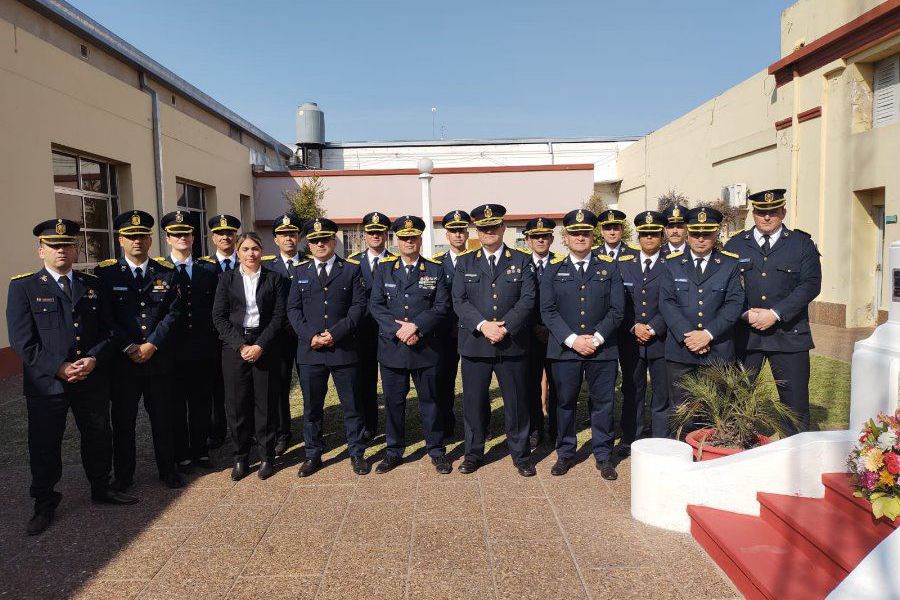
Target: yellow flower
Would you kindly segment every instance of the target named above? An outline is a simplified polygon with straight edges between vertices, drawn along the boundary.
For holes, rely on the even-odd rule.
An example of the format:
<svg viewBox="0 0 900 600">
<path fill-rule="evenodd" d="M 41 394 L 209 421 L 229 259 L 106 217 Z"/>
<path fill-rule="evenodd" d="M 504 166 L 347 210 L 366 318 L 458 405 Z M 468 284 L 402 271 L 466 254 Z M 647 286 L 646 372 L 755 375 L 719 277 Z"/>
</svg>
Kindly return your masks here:
<svg viewBox="0 0 900 600">
<path fill-rule="evenodd" d="M 879 485 L 884 485 L 889 487 L 894 485 L 895 480 L 893 475 L 886 470 L 883 470 L 880 474 Z"/>
<path fill-rule="evenodd" d="M 883 451 L 878 448 L 872 448 L 865 456 L 865 462 L 864 462 L 866 469 L 873 472 L 877 472 L 883 465 Z"/>
</svg>

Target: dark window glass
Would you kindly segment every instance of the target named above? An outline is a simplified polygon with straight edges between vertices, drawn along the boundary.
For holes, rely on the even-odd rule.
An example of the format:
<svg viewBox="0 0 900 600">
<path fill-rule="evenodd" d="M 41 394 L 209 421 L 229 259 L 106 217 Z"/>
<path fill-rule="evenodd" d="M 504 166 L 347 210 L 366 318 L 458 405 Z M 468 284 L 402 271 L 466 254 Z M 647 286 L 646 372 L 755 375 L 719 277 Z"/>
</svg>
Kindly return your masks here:
<svg viewBox="0 0 900 600">
<path fill-rule="evenodd" d="M 86 255 L 84 260 L 80 260 L 80 262 L 98 262 L 110 258 L 110 234 L 107 232 L 99 232 L 87 231 L 85 235 L 86 240 L 81 253 Z"/>
<path fill-rule="evenodd" d="M 107 201 L 103 199 L 91 198 L 84 198 L 85 227 L 91 229 L 109 229 L 109 222 L 107 205 Z"/>
<path fill-rule="evenodd" d="M 56 214 L 57 218 L 69 219 L 78 223 L 84 227 L 84 220 L 82 210 L 82 198 L 79 196 L 75 196 L 67 194 L 55 193 L 56 203 Z"/>
<path fill-rule="evenodd" d="M 187 205 L 189 208 L 201 210 L 203 209 L 202 197 L 202 193 L 201 189 L 195 186 L 187 185 Z"/>
<path fill-rule="evenodd" d="M 78 188 L 77 167 L 77 162 L 75 157 L 53 152 L 52 156 L 54 185 L 63 187 Z"/>
<path fill-rule="evenodd" d="M 108 192 L 107 177 L 107 165 L 85 159 L 81 159 L 81 170 L 82 190 L 104 193 Z"/>
<path fill-rule="evenodd" d="M 176 187 L 177 205 L 181 207 L 186 207 L 187 205 L 186 193 L 185 188 L 186 188 L 185 184 L 181 183 L 176 183 Z"/>
</svg>

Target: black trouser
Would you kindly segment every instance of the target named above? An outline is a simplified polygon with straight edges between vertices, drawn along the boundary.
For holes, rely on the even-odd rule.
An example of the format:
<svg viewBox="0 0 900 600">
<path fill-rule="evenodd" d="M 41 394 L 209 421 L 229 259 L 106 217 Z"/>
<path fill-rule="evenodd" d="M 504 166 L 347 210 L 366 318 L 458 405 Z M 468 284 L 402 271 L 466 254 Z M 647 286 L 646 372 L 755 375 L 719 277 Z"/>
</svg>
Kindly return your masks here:
<svg viewBox="0 0 900 600">
<path fill-rule="evenodd" d="M 324 423 L 324 407 L 329 375 L 332 377 L 344 415 L 344 422 L 349 453 L 351 457 L 363 457 L 365 446 L 362 440 L 363 421 L 358 403 L 358 368 L 356 364 L 336 366 L 299 364 L 298 368 L 301 391 L 304 399 L 303 416 L 303 429 L 306 459 L 320 458 L 324 451 L 324 445 L 322 432 Z"/>
<path fill-rule="evenodd" d="M 631 351 L 623 352 L 621 358 L 623 400 L 620 424 L 622 431 L 622 444 L 629 445 L 643 433 L 644 425 L 644 409 L 647 387 L 647 376 L 649 371 L 651 386 L 651 397 L 650 408 L 652 437 L 667 437 L 669 429 L 669 393 L 668 374 L 664 357 L 648 359 L 632 347 Z"/>
<path fill-rule="evenodd" d="M 101 494 L 108 488 L 112 454 L 112 436 L 109 419 L 109 387 L 92 383 L 94 389 L 82 391 L 69 390 L 63 395 L 26 397 L 28 425 L 28 447 L 32 481 L 29 494 L 35 500 L 35 513 L 55 508 L 62 496 L 53 490 L 62 475 L 61 446 L 66 426 L 68 410 L 72 410 L 81 438 L 81 457 L 84 470 L 91 485 L 92 496 Z"/>
<path fill-rule="evenodd" d="M 173 418 L 175 453 L 175 458 L 179 462 L 208 456 L 207 440 L 209 433 L 213 383 L 217 369 L 214 363 L 214 358 L 210 357 L 205 359 L 182 361 L 176 361 L 173 379 L 175 384 L 172 393 L 174 400 Z"/>
<path fill-rule="evenodd" d="M 558 457 L 562 459 L 572 459 L 577 451 L 576 416 L 578 399 L 583 381 L 587 378 L 590 419 L 592 435 L 592 453 L 597 461 L 607 460 L 611 454 L 614 438 L 613 428 L 614 390 L 617 372 L 617 361 L 610 360 L 589 361 L 588 360 L 553 360 L 551 367 L 558 394 L 558 429 L 556 447 Z"/>
<path fill-rule="evenodd" d="M 384 394 L 386 418 L 386 455 L 402 459 L 406 446 L 406 400 L 410 390 L 410 377 L 417 390 L 419 409 L 427 452 L 432 457 L 443 456 L 446 452 L 444 444 L 444 416 L 440 413 L 437 401 L 437 365 L 418 369 L 397 369 L 381 365 L 381 375 Z"/>
<path fill-rule="evenodd" d="M 221 341 L 218 341 L 214 360 L 215 364 L 215 371 L 213 383 L 212 407 L 210 415 L 210 437 L 215 440 L 224 440 L 227 430 L 225 410 L 225 391 L 222 367 L 222 360 L 223 346 Z"/>
<path fill-rule="evenodd" d="M 377 323 L 367 315 L 360 327 L 360 344 L 358 378 L 358 399 L 364 428 L 373 436 L 377 434 L 378 416 L 377 388 L 378 376 L 378 363 L 377 359 L 378 347 L 378 330 Z"/>
<path fill-rule="evenodd" d="M 526 461 L 530 454 L 528 442 L 529 413 L 528 390 L 526 380 L 527 358 L 523 356 L 500 358 L 477 358 L 462 356 L 461 363 L 463 386 L 463 405 L 465 429 L 465 457 L 471 460 L 479 460 L 483 458 L 486 439 L 489 427 L 491 411 L 489 393 L 492 376 L 496 373 L 503 399 L 505 428 L 511 457 L 516 464 Z"/>
<path fill-rule="evenodd" d="M 771 352 L 759 350 L 748 350 L 743 360 L 744 367 L 755 373 L 754 379 L 761 369 L 765 360 L 768 359 L 774 379 L 778 383 L 777 388 L 780 401 L 792 409 L 798 420 L 798 426 L 794 425 L 788 421 L 781 423 L 786 435 L 791 435 L 809 430 L 810 422 L 809 393 L 810 365 L 809 351 L 795 352 Z"/>
<path fill-rule="evenodd" d="M 282 339 L 277 348 L 280 371 L 279 375 L 280 379 L 279 386 L 278 411 L 277 439 L 291 440 L 291 418 L 290 395 L 294 369 L 296 364 L 297 338 L 292 332 L 284 331 L 282 335 Z"/>
<path fill-rule="evenodd" d="M 133 481 L 136 464 L 136 449 L 135 430 L 138 408 L 141 397 L 150 420 L 155 459 L 160 477 L 170 474 L 175 468 L 174 435 L 172 414 L 174 403 L 171 392 L 172 384 L 171 372 L 148 368 L 150 364 L 128 364 L 123 359 L 119 361 L 113 374 L 111 404 L 111 419 L 113 435 L 113 461 L 116 480 L 128 483 Z"/>
<path fill-rule="evenodd" d="M 534 339 L 528 354 L 527 379 L 528 377 L 530 411 L 529 416 L 529 434 L 536 432 L 544 433 L 544 418 L 542 400 L 542 378 L 546 374 L 548 382 L 548 398 L 547 402 L 548 414 L 547 421 L 549 435 L 555 436 L 557 429 L 557 392 L 549 362 L 546 358 L 546 344 Z"/>
<path fill-rule="evenodd" d="M 254 434 L 261 451 L 261 459 L 273 460 L 275 455 L 276 433 L 278 422 L 278 409 L 280 374 L 280 358 L 266 350 L 255 363 L 246 362 L 238 352 L 225 347 L 222 352 L 222 366 L 225 388 L 225 410 L 236 458 L 246 458 L 250 451 Z M 254 345 L 258 335 L 258 330 L 245 330 L 244 338 L 246 345 Z"/>
<path fill-rule="evenodd" d="M 686 375 L 696 373 L 702 365 L 684 363 L 666 360 L 666 366 L 669 384 L 669 395 L 670 415 L 679 406 L 685 402 L 686 398 L 685 390 L 680 386 L 680 379 Z M 682 428 L 682 437 L 696 428 L 696 424 L 689 423 Z M 674 436 L 678 433 L 670 425 L 669 430 L 670 436 Z"/>
<path fill-rule="evenodd" d="M 447 438 L 453 437 L 455 433 L 456 418 L 454 410 L 457 376 L 460 358 L 457 351 L 458 339 L 458 328 L 454 322 L 453 327 L 448 327 L 446 335 L 442 337 L 442 351 L 440 361 L 438 365 L 437 385 L 438 403 L 444 422 L 444 433 Z"/>
</svg>

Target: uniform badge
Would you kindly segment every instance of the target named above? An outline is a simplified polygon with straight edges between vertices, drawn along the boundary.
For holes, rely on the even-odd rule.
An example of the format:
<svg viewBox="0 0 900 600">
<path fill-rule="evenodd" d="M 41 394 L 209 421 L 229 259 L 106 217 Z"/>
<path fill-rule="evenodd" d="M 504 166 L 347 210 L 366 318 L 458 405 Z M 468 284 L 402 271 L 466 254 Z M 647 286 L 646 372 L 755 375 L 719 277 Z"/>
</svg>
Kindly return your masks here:
<svg viewBox="0 0 900 600">
<path fill-rule="evenodd" d="M 410 219 L 406 219 L 404 223 L 404 228 L 407 229 L 412 229 L 413 227 L 413 223 Z M 376 218 L 377 220 L 377 216 L 376 214 Z"/>
<path fill-rule="evenodd" d="M 66 226 L 65 225 L 60 218 L 58 221 L 55 227 L 55 232 L 60 235 L 61 235 L 65 234 L 66 230 Z"/>
<path fill-rule="evenodd" d="M 459 221 L 461 220 L 461 216 L 459 212 L 460 211 L 455 211 L 453 217 L 453 218 L 455 221 Z"/>
<path fill-rule="evenodd" d="M 673 217 L 678 218 L 680 217 L 680 209 L 676 207 L 677 208 L 674 208 L 672 213 Z"/>
<path fill-rule="evenodd" d="M 288 215 L 284 215 L 282 219 L 282 225 L 286 226 L 290 225 L 290 219 Z"/>
<path fill-rule="evenodd" d="M 767 192 L 764 196 L 765 201 L 770 202 L 774 200 L 774 194 L 771 192 Z"/>
<path fill-rule="evenodd" d="M 47 282 L 48 280 L 48 276 L 46 275 L 42 275 L 40 278 L 41 281 L 43 282 Z"/>
<path fill-rule="evenodd" d="M 136 211 L 132 216 L 130 221 L 132 225 L 136 226 L 141 224 L 140 216 Z"/>
<path fill-rule="evenodd" d="M 224 215 L 220 215 L 219 224 L 220 227 L 227 227 L 228 225 L 227 219 Z"/>
<path fill-rule="evenodd" d="M 714 260 L 716 264 L 720 264 L 721 262 L 722 261 L 718 258 L 714 258 Z"/>
<path fill-rule="evenodd" d="M 653 222 L 653 218 L 652 214 L 648 212 L 646 215 L 645 219 L 645 223 L 650 224 L 654 223 Z"/>
<path fill-rule="evenodd" d="M 492 216 L 492 210 L 488 205 L 484 210 L 484 216 L 487 218 L 491 218 Z"/>
<path fill-rule="evenodd" d="M 181 211 L 177 211 L 175 217 L 175 221 L 178 223 L 183 223 L 184 217 L 182 212 Z"/>
<path fill-rule="evenodd" d="M 699 212 L 697 218 L 698 222 L 703 223 L 707 222 L 707 216 L 705 210 L 701 210 L 703 211 Z"/>
<path fill-rule="evenodd" d="M 373 224 L 379 224 L 380 219 L 378 214 L 376 213 L 372 215 L 371 222 Z"/>
<path fill-rule="evenodd" d="M 544 224 L 542 219 L 540 217 L 536 223 L 536 228 L 538 229 L 542 229 L 544 228 Z"/>
<path fill-rule="evenodd" d="M 317 219 L 314 224 L 314 231 L 318 232 L 321 231 L 322 227 L 322 226 L 318 219 Z"/>
<path fill-rule="evenodd" d="M 602 270 L 601 273 L 602 276 L 606 276 L 607 275 L 607 271 L 606 270 Z"/>
<path fill-rule="evenodd" d="M 575 217 L 576 222 L 581 223 L 584 221 L 584 216 L 583 212 L 580 208 Z"/>
<path fill-rule="evenodd" d="M 96 299 L 98 296 L 94 289 L 90 288 L 89 288 L 85 296 L 89 299 Z"/>
</svg>

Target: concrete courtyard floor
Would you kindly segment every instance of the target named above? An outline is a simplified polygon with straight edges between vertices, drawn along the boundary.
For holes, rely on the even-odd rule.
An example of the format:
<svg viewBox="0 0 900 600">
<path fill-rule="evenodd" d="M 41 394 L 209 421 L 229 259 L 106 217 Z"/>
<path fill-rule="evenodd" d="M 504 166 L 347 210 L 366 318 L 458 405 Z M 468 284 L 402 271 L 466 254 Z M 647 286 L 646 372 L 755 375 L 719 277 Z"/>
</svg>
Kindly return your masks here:
<svg viewBox="0 0 900 600">
<path fill-rule="evenodd" d="M 31 512 L 20 378 L 0 382 L 0 563 L 0 598 L 31 599 L 81 598 L 204 599 L 211 598 L 348 599 L 625 599 L 728 599 L 741 597 L 689 535 L 667 532 L 636 523 L 629 515 L 629 460 L 621 462 L 617 482 L 601 480 L 586 446 L 586 430 L 579 435 L 581 461 L 566 477 L 550 477 L 554 456 L 548 443 L 537 450 L 538 476 L 525 480 L 514 471 L 502 440 L 502 418 L 493 420 L 490 462 L 475 475 L 437 475 L 419 447 L 397 470 L 384 475 L 354 476 L 347 459 L 338 417 L 329 415 L 327 467 L 307 480 L 296 477 L 303 447 L 292 447 L 275 477 L 263 482 L 253 474 L 237 484 L 231 481 L 228 450 L 213 453 L 221 470 L 191 476 L 184 490 L 166 490 L 155 478 L 145 416 L 141 415 L 136 493 L 142 501 L 133 507 L 94 506 L 79 462 L 77 438 L 71 421 L 64 446 L 63 500 L 51 527 L 41 536 L 27 537 L 23 530 Z M 372 463 L 382 457 L 383 439 L 367 453 Z M 461 443 L 451 444 L 455 466 L 460 462 Z"/>
</svg>

